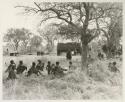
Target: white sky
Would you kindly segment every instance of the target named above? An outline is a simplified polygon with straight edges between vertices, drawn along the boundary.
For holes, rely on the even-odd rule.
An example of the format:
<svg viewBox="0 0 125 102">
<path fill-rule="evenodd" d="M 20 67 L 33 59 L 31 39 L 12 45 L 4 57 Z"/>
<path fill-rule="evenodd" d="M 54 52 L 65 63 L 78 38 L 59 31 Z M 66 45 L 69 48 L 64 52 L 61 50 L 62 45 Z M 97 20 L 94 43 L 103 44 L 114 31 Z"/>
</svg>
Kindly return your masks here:
<svg viewBox="0 0 125 102">
<path fill-rule="evenodd" d="M 2 34 L 6 33 L 7 29 L 8 29 L 12 27 L 13 28 L 22 28 L 22 27 L 26 28 L 30 30 L 34 33 L 36 33 L 36 28 L 39 21 L 39 19 L 34 15 L 35 16 L 31 16 L 20 14 L 23 10 L 19 8 L 14 8 L 15 6 L 20 5 L 27 5 L 29 6 L 33 4 L 33 0 L 0 0 L 0 31 Z"/>
</svg>

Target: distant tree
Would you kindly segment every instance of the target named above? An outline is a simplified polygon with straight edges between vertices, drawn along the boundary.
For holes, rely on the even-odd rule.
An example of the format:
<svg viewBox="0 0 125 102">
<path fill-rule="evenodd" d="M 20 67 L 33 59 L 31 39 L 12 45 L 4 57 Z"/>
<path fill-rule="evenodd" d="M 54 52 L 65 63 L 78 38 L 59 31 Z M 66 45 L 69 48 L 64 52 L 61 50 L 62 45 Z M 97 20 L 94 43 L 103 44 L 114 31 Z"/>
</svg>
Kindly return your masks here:
<svg viewBox="0 0 125 102">
<path fill-rule="evenodd" d="M 31 46 L 35 46 L 36 49 L 41 45 L 42 39 L 40 36 L 36 35 L 35 35 L 31 38 L 30 42 Z"/>
<path fill-rule="evenodd" d="M 48 52 L 51 52 L 53 50 L 54 46 L 54 42 L 57 38 L 57 34 L 58 30 L 57 32 L 57 27 L 51 24 L 49 24 L 42 29 L 39 28 L 38 31 L 40 35 L 47 43 L 47 48 Z"/>
<path fill-rule="evenodd" d="M 122 22 L 122 10 L 116 9 L 111 9 L 111 10 L 105 13 L 105 14 L 109 19 L 110 20 L 102 19 L 102 23 L 106 24 L 104 25 L 106 26 L 101 29 L 104 33 L 104 35 L 106 39 L 106 43 L 103 47 L 103 49 L 105 52 L 108 58 L 115 56 L 111 53 L 115 53 L 119 47 L 120 45 L 120 39 L 121 41 L 123 27 Z M 121 7 L 118 7 L 122 9 L 122 5 Z"/>
<path fill-rule="evenodd" d="M 26 45 L 24 46 L 26 46 L 29 40 L 31 34 L 30 31 L 24 28 L 20 29 L 16 29 L 12 28 L 8 30 L 4 37 L 5 40 L 6 38 L 6 41 L 11 42 L 14 44 L 16 52 L 17 50 L 18 52 L 19 43 L 22 42 Z"/>
<path fill-rule="evenodd" d="M 30 41 L 31 37 L 31 35 L 33 35 L 28 29 L 22 28 L 22 30 L 25 35 L 24 37 L 23 35 L 22 43 L 25 49 L 25 52 L 27 50 L 27 46 Z"/>
</svg>

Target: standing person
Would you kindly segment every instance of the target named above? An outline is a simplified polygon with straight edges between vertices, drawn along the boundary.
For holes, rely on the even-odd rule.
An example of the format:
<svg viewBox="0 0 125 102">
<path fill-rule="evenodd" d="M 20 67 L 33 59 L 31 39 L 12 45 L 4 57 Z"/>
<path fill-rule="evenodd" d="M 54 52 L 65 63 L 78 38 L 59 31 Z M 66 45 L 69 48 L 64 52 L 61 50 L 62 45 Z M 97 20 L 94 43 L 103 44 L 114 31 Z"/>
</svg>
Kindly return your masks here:
<svg viewBox="0 0 125 102">
<path fill-rule="evenodd" d="M 72 55 L 70 50 L 69 49 L 66 55 L 67 60 L 71 60 L 72 59 Z"/>
<path fill-rule="evenodd" d="M 7 80 L 11 79 L 12 80 L 17 78 L 16 75 L 15 71 L 16 69 L 16 65 L 12 59 L 10 62 L 10 64 L 5 72 L 6 72 L 10 73 L 8 75 Z"/>
<path fill-rule="evenodd" d="M 46 67 L 47 72 L 48 70 L 48 76 L 50 74 L 52 70 L 51 66 L 51 62 L 49 60 L 48 63 Z"/>
</svg>

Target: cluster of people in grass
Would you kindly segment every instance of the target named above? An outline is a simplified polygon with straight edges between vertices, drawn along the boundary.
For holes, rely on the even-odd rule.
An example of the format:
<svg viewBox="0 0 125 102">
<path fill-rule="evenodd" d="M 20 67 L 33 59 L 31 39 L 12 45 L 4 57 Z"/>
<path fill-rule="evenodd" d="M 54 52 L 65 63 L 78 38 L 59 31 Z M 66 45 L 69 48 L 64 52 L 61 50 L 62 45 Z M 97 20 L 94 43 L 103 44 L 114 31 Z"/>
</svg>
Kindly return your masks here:
<svg viewBox="0 0 125 102">
<path fill-rule="evenodd" d="M 64 75 L 64 71 L 67 71 L 68 69 L 64 69 L 61 67 L 59 62 L 56 62 L 56 64 L 51 64 L 51 63 L 49 60 L 46 66 L 45 68 L 44 62 L 43 64 L 41 60 L 40 61 L 39 59 L 37 64 L 34 62 L 32 62 L 32 64 L 29 70 L 26 68 L 28 67 L 23 64 L 23 61 L 19 61 L 17 68 L 15 63 L 13 59 L 12 61 L 11 59 L 10 64 L 5 72 L 8 72 L 8 75 L 7 80 L 11 79 L 15 79 L 17 78 L 16 75 L 18 74 L 22 74 L 25 70 L 26 72 L 26 76 L 28 77 L 32 75 L 32 74 L 36 74 L 38 76 L 43 74 L 41 73 L 44 69 L 44 67 L 47 71 L 48 75 L 52 74 L 52 75 L 56 76 L 57 75 Z M 69 70 L 74 69 L 74 65 L 73 67 L 71 60 L 69 63 L 69 69 Z"/>
</svg>

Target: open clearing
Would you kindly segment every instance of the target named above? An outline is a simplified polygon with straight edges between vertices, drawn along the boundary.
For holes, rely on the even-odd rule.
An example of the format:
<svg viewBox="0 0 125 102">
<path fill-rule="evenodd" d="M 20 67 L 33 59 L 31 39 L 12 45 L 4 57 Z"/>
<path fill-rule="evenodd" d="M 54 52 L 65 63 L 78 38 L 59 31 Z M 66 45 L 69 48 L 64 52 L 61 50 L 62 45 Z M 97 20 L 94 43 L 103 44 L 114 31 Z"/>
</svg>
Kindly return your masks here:
<svg viewBox="0 0 125 102">
<path fill-rule="evenodd" d="M 23 60 L 24 64 L 28 66 L 28 69 L 31 65 L 32 61 L 38 62 L 37 61 L 37 59 L 41 59 L 45 64 L 46 66 L 47 61 L 52 61 L 50 62 L 54 63 L 59 60 L 61 66 L 64 67 L 68 67 L 68 61 L 66 61 L 65 56 L 46 55 L 42 56 L 30 55 L 26 55 L 28 56 L 21 56 L 15 57 L 5 56 L 3 57 L 3 99 L 7 100 L 12 99 L 19 99 L 24 100 L 29 99 L 33 100 L 34 99 L 61 99 L 67 99 L 71 100 L 76 99 L 121 99 L 122 95 L 122 74 L 120 73 L 115 74 L 110 72 L 109 72 L 107 67 L 110 60 L 104 60 L 102 61 L 96 60 L 91 64 L 93 69 L 93 76 L 94 77 L 90 78 L 86 77 L 81 71 L 79 71 L 81 65 L 80 62 L 80 56 L 73 56 L 73 61 L 72 59 L 73 64 L 78 68 L 72 73 L 69 73 L 63 77 L 59 78 L 54 78 L 50 75 L 51 76 L 48 76 L 46 70 L 42 72 L 44 76 L 37 76 L 33 75 L 29 78 L 25 77 L 25 73 L 22 75 L 17 75 L 18 79 L 14 81 L 7 81 L 9 82 L 4 81 L 8 74 L 4 72 L 5 71 L 10 60 L 13 59 L 17 65 L 19 60 Z M 111 59 L 112 62 L 113 60 L 117 61 L 117 66 L 119 69 L 121 73 L 122 71 L 122 62 L 118 59 Z M 99 68 L 97 68 L 97 63 L 98 65 L 99 63 Z M 94 68 L 96 68 L 95 72 Z"/>
</svg>

